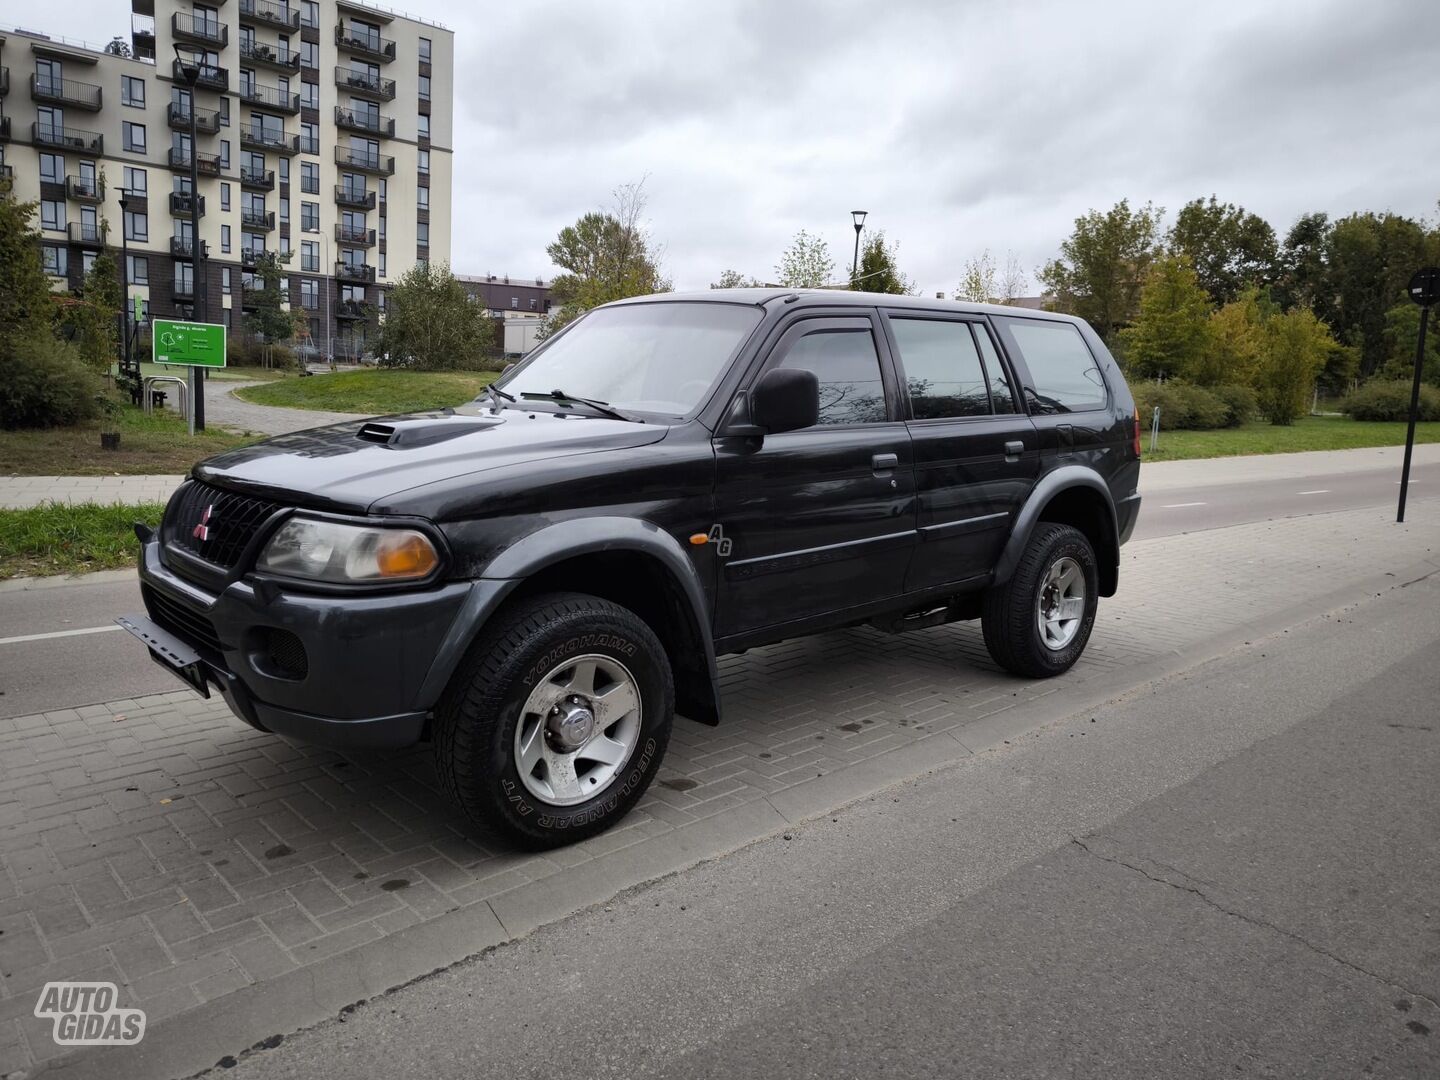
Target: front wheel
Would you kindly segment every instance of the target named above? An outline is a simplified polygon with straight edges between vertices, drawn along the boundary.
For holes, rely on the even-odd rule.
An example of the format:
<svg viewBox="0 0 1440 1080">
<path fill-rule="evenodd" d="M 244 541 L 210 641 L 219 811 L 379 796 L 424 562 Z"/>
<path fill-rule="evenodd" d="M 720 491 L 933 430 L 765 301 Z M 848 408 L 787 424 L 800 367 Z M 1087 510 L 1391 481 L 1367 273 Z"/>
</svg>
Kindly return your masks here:
<svg viewBox="0 0 1440 1080">
<path fill-rule="evenodd" d="M 652 781 L 667 745 L 673 716 L 673 678 L 666 654 L 648 625 L 630 610 L 597 597 L 574 593 L 554 593 L 523 600 L 502 611 L 480 636 L 437 711 L 434 738 L 437 771 L 448 796 L 470 819 L 499 830 L 524 847 L 543 848 L 577 841 L 607 829 L 627 813 Z"/>
<path fill-rule="evenodd" d="M 1006 584 L 988 590 L 984 598 L 982 624 L 985 643 L 994 662 L 1014 673 L 1034 678 L 1050 677 L 1067 671 L 1079 659 L 1089 639 L 1098 605 L 1098 569 L 1093 549 L 1085 535 L 1071 526 L 1042 522 L 1035 527 L 1014 573 Z"/>
</svg>

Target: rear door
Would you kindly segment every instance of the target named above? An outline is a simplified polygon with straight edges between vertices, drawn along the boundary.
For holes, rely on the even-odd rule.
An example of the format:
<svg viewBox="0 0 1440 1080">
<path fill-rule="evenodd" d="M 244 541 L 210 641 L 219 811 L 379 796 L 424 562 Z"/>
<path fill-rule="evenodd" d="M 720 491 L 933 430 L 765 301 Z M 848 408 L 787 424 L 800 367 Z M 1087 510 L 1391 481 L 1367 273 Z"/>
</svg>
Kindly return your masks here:
<svg viewBox="0 0 1440 1080">
<path fill-rule="evenodd" d="M 983 318 L 893 309 L 884 316 L 908 403 L 918 509 L 918 542 L 906 582 L 908 592 L 982 576 L 990 571 L 1038 471 L 1038 438 L 1029 418 L 1021 410 L 1013 378 L 1003 364 Z"/>
</svg>

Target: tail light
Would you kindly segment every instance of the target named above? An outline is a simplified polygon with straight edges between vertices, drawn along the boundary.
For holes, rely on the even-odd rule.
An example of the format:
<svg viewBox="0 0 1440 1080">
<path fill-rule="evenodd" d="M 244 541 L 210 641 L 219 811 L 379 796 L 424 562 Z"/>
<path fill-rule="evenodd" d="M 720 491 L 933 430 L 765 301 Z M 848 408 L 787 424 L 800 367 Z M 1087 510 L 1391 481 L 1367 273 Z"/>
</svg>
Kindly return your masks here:
<svg viewBox="0 0 1440 1080">
<path fill-rule="evenodd" d="M 1141 432 L 1141 423 L 1138 405 L 1135 410 L 1134 418 L 1133 445 L 1134 452 L 1136 457 L 1140 457 L 1142 453 Z"/>
</svg>

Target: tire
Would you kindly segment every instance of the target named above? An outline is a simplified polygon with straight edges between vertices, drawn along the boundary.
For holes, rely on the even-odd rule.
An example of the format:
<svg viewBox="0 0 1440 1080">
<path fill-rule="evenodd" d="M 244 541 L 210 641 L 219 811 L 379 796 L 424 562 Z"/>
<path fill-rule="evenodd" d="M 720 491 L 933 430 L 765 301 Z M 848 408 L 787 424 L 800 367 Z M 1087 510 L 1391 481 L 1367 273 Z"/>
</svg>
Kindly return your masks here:
<svg viewBox="0 0 1440 1080">
<path fill-rule="evenodd" d="M 597 597 L 576 593 L 552 593 L 521 600 L 505 608 L 482 631 L 437 708 L 433 739 L 436 767 L 444 792 L 471 822 L 496 830 L 521 847 L 542 849 L 579 841 L 608 829 L 633 807 L 655 776 L 668 743 L 674 708 L 673 677 L 665 651 L 648 625 L 630 610 Z"/>
<path fill-rule="evenodd" d="M 988 589 L 983 600 L 982 624 L 985 646 L 996 663 L 1010 672 L 1032 678 L 1049 678 L 1069 670 L 1082 654 L 1092 630 L 1098 603 L 1098 568 L 1093 548 L 1083 533 L 1070 526 L 1041 521 L 1034 529 L 1012 577 L 1003 585 Z M 1047 599 L 1046 613 L 1074 612 L 1078 618 L 1047 620 L 1043 631 L 1040 616 L 1043 594 Z M 1075 588 L 1083 588 L 1083 597 L 1074 597 Z M 1070 603 L 1057 606 L 1056 600 Z"/>
</svg>

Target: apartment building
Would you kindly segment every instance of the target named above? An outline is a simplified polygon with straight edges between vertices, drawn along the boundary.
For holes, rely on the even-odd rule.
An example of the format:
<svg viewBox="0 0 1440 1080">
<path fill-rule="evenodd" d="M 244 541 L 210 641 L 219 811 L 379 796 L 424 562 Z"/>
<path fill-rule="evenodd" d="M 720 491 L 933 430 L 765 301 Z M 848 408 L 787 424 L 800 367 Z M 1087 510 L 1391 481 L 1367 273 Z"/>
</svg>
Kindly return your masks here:
<svg viewBox="0 0 1440 1080">
<path fill-rule="evenodd" d="M 218 0 L 211 4 L 133 0 L 130 57 L 27 30 L 0 33 L 0 159 L 19 199 L 39 201 L 43 261 L 57 289 L 75 288 L 98 251 L 108 246 L 119 259 L 123 231 L 130 290 L 149 315 L 201 318 L 239 328 L 260 284 L 253 271 L 263 252 L 287 253 L 288 303 L 306 311 L 314 346 L 344 356 L 362 354 L 384 308 L 386 289 L 419 260 L 450 260 L 454 35 L 443 27 L 354 0 Z"/>
</svg>

